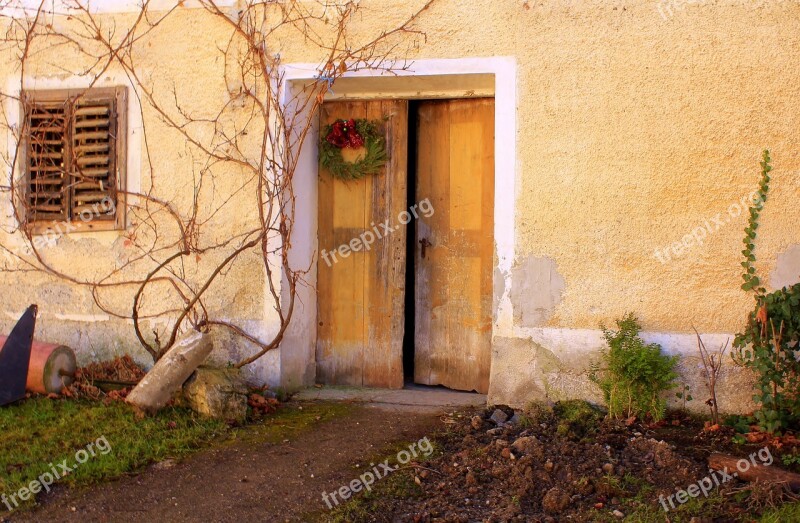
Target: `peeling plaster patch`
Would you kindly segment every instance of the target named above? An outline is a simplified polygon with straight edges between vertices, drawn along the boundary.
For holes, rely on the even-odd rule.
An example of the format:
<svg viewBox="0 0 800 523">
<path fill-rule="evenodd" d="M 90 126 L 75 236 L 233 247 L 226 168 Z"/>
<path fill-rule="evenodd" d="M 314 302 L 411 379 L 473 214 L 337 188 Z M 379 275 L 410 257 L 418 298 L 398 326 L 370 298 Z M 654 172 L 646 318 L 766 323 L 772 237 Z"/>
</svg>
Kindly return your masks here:
<svg viewBox="0 0 800 523">
<path fill-rule="evenodd" d="M 533 379 L 535 373 L 536 363 L 535 351 L 530 349 L 530 341 L 517 338 L 496 338 L 493 342 L 491 372 L 489 391 L 490 404 L 505 404 L 513 406 L 523 406 L 530 401 L 543 400 L 545 396 L 544 387 Z"/>
<path fill-rule="evenodd" d="M 770 285 L 775 289 L 779 289 L 793 285 L 800 282 L 800 244 L 793 244 L 785 251 L 777 256 L 776 268 L 770 273 Z"/>
<path fill-rule="evenodd" d="M 494 339 L 489 396 L 489 404 L 504 404 L 514 407 L 523 407 L 533 401 L 548 401 L 580 398 L 598 402 L 602 399 L 596 387 L 588 379 L 588 360 L 585 355 L 580 364 L 564 362 L 550 349 L 530 339 L 508 338 L 501 338 Z"/>
<path fill-rule="evenodd" d="M 510 293 L 513 306 L 515 323 L 525 327 L 536 327 L 544 325 L 552 316 L 556 307 L 562 300 L 565 287 L 565 279 L 558 273 L 555 261 L 549 258 L 529 257 L 523 262 L 515 266 L 512 270 L 512 285 Z"/>
</svg>

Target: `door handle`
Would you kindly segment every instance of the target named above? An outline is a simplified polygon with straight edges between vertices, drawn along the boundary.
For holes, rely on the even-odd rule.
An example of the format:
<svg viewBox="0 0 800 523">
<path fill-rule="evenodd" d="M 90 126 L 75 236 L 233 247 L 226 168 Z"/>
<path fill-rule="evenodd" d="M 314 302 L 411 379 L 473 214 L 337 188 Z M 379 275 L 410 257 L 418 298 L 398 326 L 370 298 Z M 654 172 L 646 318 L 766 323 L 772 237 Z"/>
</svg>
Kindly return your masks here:
<svg viewBox="0 0 800 523">
<path fill-rule="evenodd" d="M 419 242 L 421 246 L 421 257 L 424 259 L 426 256 L 426 249 L 427 247 L 431 247 L 433 244 L 426 238 L 422 238 L 424 239 L 419 240 Z"/>
</svg>

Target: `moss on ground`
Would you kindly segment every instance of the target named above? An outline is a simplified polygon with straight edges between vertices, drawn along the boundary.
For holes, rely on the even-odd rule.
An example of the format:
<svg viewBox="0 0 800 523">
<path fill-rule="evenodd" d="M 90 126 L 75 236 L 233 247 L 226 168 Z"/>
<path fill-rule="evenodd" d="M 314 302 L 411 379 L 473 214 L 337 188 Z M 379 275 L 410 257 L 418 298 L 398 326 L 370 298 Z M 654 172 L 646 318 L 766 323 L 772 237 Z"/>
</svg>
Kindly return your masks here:
<svg viewBox="0 0 800 523">
<path fill-rule="evenodd" d="M 597 432 L 599 425 L 605 414 L 601 409 L 583 400 L 567 400 L 556 403 L 553 408 L 554 413 L 559 419 L 557 427 L 557 433 L 562 436 L 578 441 L 591 436 Z"/>
<path fill-rule="evenodd" d="M 346 403 L 321 402 L 298 405 L 292 404 L 285 405 L 278 410 L 261 421 L 230 433 L 230 441 L 278 443 L 289 437 L 296 435 L 319 423 L 346 415 L 352 411 L 355 405 Z"/>
</svg>

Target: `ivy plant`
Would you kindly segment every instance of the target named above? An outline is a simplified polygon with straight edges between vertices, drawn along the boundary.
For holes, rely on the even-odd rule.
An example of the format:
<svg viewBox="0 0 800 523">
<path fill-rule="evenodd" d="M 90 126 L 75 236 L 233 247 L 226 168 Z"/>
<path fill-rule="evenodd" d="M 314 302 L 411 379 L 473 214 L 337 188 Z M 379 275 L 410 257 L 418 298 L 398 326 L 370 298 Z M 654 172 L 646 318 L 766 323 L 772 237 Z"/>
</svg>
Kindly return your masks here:
<svg viewBox="0 0 800 523">
<path fill-rule="evenodd" d="M 760 406 L 754 416 L 760 429 L 772 433 L 780 433 L 788 429 L 797 428 L 800 420 L 800 369 L 798 340 L 800 340 L 800 283 L 771 293 L 767 292 L 755 270 L 755 244 L 760 214 L 769 192 L 771 161 L 769 151 L 764 150 L 761 164 L 761 177 L 757 196 L 749 210 L 750 218 L 745 232 L 742 268 L 744 268 L 742 289 L 753 294 L 755 302 L 754 308 L 748 315 L 745 329 L 735 337 L 733 357 L 736 363 L 754 370 L 757 377 L 756 392 L 752 399 Z"/>
</svg>

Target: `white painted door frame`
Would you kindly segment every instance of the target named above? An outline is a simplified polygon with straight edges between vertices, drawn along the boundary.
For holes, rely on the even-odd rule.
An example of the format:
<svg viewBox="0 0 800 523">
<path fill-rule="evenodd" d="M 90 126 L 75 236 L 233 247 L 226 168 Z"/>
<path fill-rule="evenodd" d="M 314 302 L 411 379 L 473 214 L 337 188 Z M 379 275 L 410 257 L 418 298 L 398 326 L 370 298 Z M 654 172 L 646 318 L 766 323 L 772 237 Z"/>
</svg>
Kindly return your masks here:
<svg viewBox="0 0 800 523">
<path fill-rule="evenodd" d="M 499 336 L 511 336 L 513 331 L 513 313 L 509 294 L 511 269 L 515 256 L 515 212 L 518 183 L 517 168 L 517 97 L 516 60 L 508 57 L 415 60 L 407 70 L 392 73 L 364 70 L 346 75 L 348 87 L 346 98 L 413 98 L 495 96 L 495 218 L 494 233 L 497 261 L 494 291 L 497 307 L 493 323 L 493 339 Z M 305 115 L 314 122 L 315 127 L 299 153 L 299 163 L 294 175 L 294 192 L 296 196 L 295 222 L 289 255 L 292 267 L 311 267 L 306 285 L 298 286 L 294 316 L 280 348 L 282 386 L 296 388 L 313 384 L 315 369 L 315 352 L 317 333 L 316 281 L 318 180 L 316 115 Z M 315 80 L 320 71 L 317 64 L 286 64 L 282 69 L 284 104 L 288 106 L 292 97 L 303 85 Z M 488 75 L 494 78 L 493 92 L 476 92 L 464 79 L 470 75 Z M 387 80 L 377 89 L 375 80 L 380 78 Z M 336 95 L 336 85 L 331 99 L 344 98 L 344 94 Z M 365 79 L 363 91 L 359 90 L 359 78 Z"/>
</svg>

